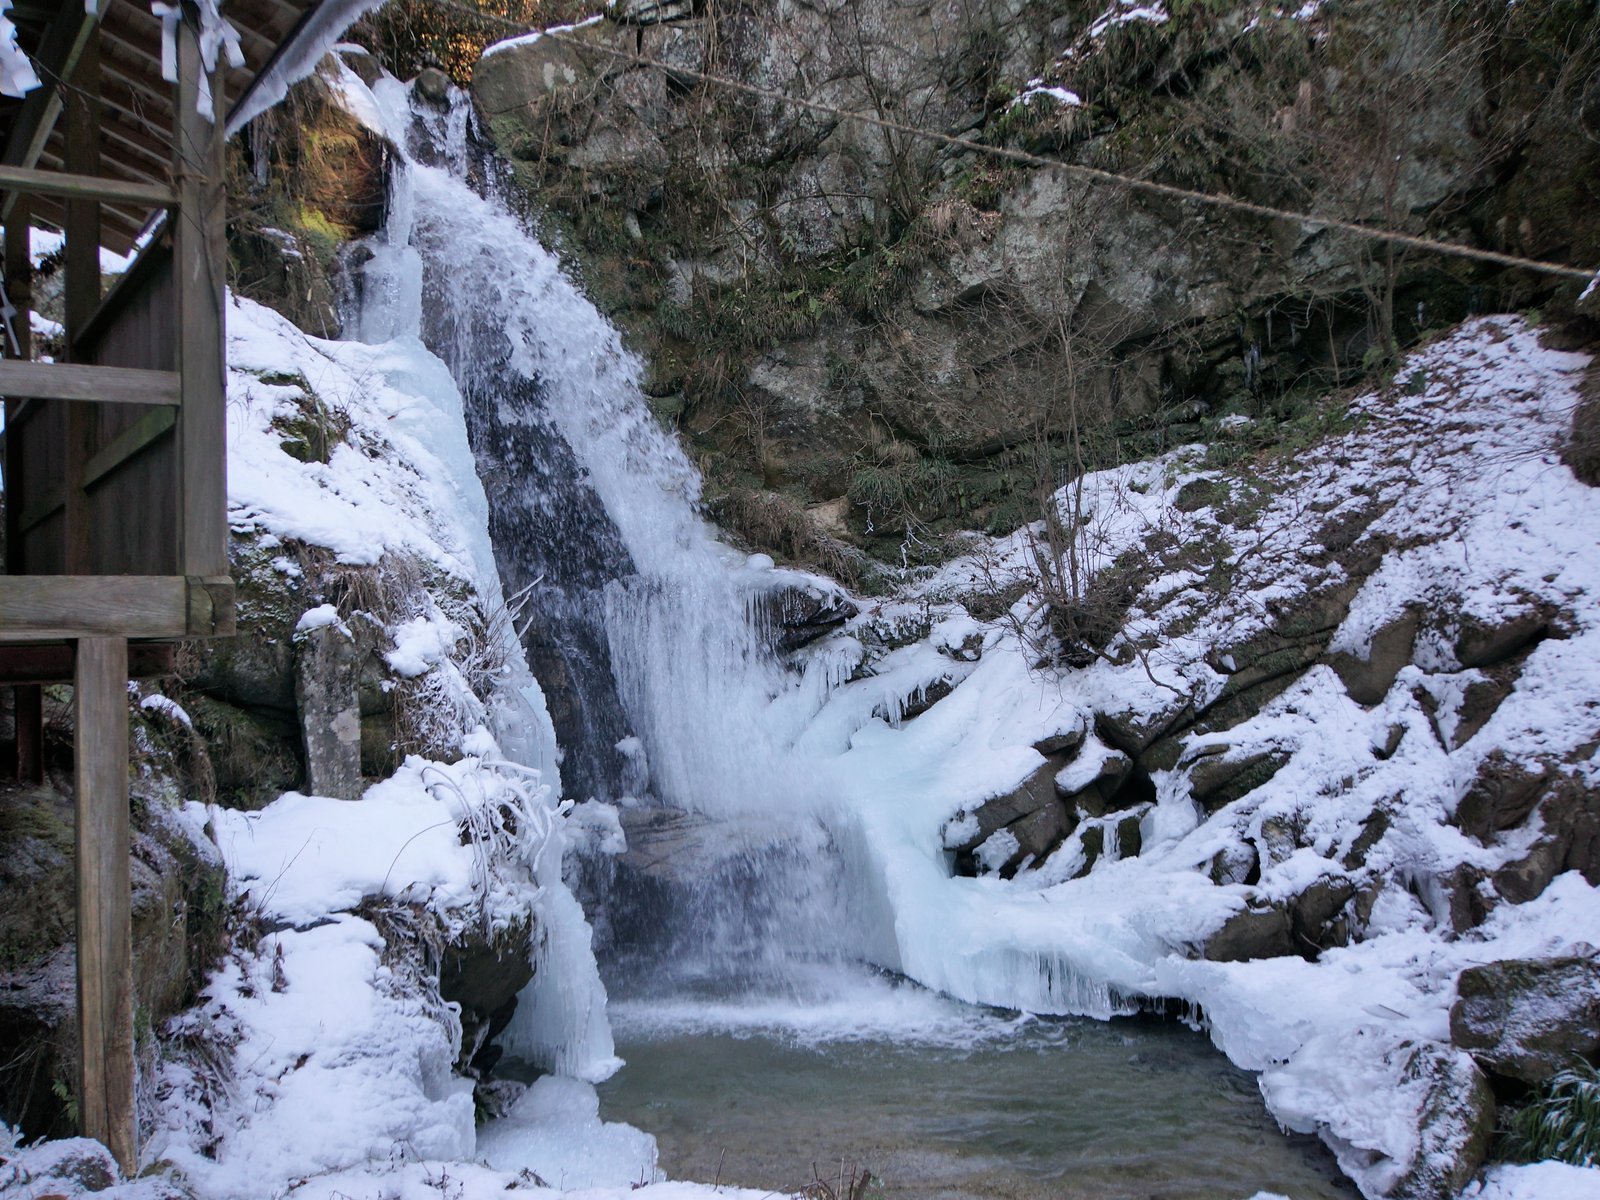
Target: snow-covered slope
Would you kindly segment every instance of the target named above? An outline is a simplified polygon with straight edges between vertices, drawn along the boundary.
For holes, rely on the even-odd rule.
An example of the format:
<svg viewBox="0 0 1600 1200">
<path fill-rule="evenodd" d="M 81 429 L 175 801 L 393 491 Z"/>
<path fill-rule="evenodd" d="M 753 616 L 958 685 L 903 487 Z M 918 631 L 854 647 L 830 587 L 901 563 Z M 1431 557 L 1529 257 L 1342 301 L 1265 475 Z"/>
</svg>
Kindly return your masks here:
<svg viewBox="0 0 1600 1200">
<path fill-rule="evenodd" d="M 881 873 L 900 970 L 961 999 L 1044 1011 L 1113 1014 L 1154 996 L 1185 999 L 1233 1061 L 1260 1072 L 1267 1105 L 1286 1126 L 1320 1133 L 1367 1194 L 1436 1194 L 1475 1135 L 1471 1058 L 1450 1044 L 1448 1014 L 1463 967 L 1504 959 L 1591 953 L 1600 940 L 1600 893 L 1574 869 L 1572 798 L 1600 786 L 1600 494 L 1580 484 L 1557 458 L 1586 358 L 1543 349 L 1538 331 L 1510 317 L 1477 320 L 1410 358 L 1390 393 L 1357 399 L 1346 426 L 1297 456 L 1215 468 L 1198 447 L 1090 478 L 1082 498 L 1086 554 L 1103 568 L 1143 550 L 1140 585 L 1118 633 L 1090 667 L 1063 670 L 1037 661 L 1047 643 L 1035 595 L 987 626 L 969 620 L 959 602 L 1038 575 L 1034 529 L 945 569 L 914 598 L 863 616 L 858 634 L 930 617 L 935 627 L 920 651 L 926 678 L 981 633 L 982 660 L 932 709 L 897 728 L 884 721 L 879 679 L 842 687 L 812 729 L 851 791 L 844 805 Z M 978 878 L 950 877 L 947 849 L 974 841 L 986 800 L 1066 761 L 1055 782 L 1078 823 L 1051 854 L 1022 855 L 1014 822 L 977 847 Z M 1487 820 L 1472 807 L 1488 779 L 1516 770 L 1547 780 L 1539 807 Z M 1085 788 L 1111 757 L 1148 782 L 1119 792 L 1110 807 Z M 1233 799 L 1203 777 L 1224 763 L 1249 787 Z M 1308 649 L 1295 641 L 1295 622 L 1321 632 Z M 1461 1106 L 1455 1126 L 1439 1106 Z"/>
</svg>

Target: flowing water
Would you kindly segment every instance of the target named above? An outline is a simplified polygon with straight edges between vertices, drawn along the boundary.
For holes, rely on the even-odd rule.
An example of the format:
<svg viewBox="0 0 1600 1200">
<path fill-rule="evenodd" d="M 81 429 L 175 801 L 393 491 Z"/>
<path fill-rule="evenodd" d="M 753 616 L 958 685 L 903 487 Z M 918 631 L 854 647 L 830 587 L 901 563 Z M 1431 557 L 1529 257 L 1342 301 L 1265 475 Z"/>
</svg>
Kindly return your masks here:
<svg viewBox="0 0 1600 1200">
<path fill-rule="evenodd" d="M 897 968 L 896 927 L 861 826 L 835 805 L 842 791 L 828 759 L 796 750 L 809 723 L 854 660 L 825 651 L 785 659 L 774 650 L 766 614 L 777 590 L 822 586 L 723 547 L 697 513 L 699 479 L 676 442 L 656 425 L 638 385 L 639 365 L 550 254 L 495 197 L 492 166 L 474 150 L 466 98 L 432 107 L 387 78 L 369 91 L 350 77 L 345 91 L 404 148 L 387 228 L 363 274 L 359 324 L 363 338 L 419 337 L 449 365 L 465 399 L 469 437 L 491 505 L 490 530 L 506 594 L 525 596 L 523 643 L 546 696 L 564 757 L 559 770 L 566 795 L 619 802 L 633 847 L 623 859 L 589 862 L 585 887 L 626 1069 L 602 1085 L 602 1115 L 655 1133 L 667 1174 L 782 1189 L 828 1174 L 840 1160 L 868 1165 L 897 1195 L 1243 1197 L 1266 1188 L 1305 1198 L 1346 1196 L 1324 1157 L 1274 1129 L 1248 1076 L 1231 1068 L 1198 1034 L 1158 1021 L 1030 1020 L 955 1003 L 859 964 Z M 598 1081 L 615 1065 L 593 958 L 577 907 L 536 951 L 537 975 L 502 1043 L 530 1075 L 548 1069 Z"/>
<path fill-rule="evenodd" d="M 658 1138 L 661 1170 L 672 1176 L 793 1192 L 819 1177 L 832 1184 L 862 1168 L 881 1180 L 880 1195 L 928 1200 L 1086 1198 L 1101 1200 L 1241 1200 L 1263 1190 L 1306 1200 L 1350 1200 L 1356 1193 L 1340 1181 L 1331 1156 L 1313 1139 L 1286 1139 L 1264 1112 L 1252 1077 L 1228 1065 L 1201 1035 L 1161 1019 L 1024 1018 L 947 1002 L 904 983 L 829 976 L 827 998 L 738 996 L 721 1003 L 704 997 L 674 1003 L 662 998 L 613 1004 L 612 1019 L 627 1068 L 600 1088 L 602 1115 L 647 1129 Z"/>
</svg>

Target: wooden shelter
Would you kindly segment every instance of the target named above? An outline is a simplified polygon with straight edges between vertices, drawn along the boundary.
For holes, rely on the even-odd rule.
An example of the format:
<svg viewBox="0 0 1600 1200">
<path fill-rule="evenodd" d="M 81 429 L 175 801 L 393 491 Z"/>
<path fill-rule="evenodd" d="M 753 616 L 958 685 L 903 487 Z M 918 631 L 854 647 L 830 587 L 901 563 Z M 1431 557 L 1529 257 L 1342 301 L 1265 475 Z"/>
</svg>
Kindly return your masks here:
<svg viewBox="0 0 1600 1200">
<path fill-rule="evenodd" d="M 207 69 L 207 33 L 217 33 L 216 7 L 191 0 L 15 0 L 9 17 L 41 83 L 19 100 L 0 99 L 0 215 L 5 230 L 3 347 L 5 570 L 0 576 L 0 684 L 16 686 L 16 773 L 37 779 L 41 773 L 40 683 L 74 682 L 78 1004 L 82 1052 L 77 1099 L 83 1133 L 103 1141 L 127 1170 L 136 1168 L 129 867 L 127 684 L 131 670 L 150 670 L 178 640 L 233 634 L 233 583 L 228 577 L 225 465 L 225 213 L 223 144 L 227 117 L 289 71 L 304 70 L 335 24 L 344 25 L 363 6 L 326 0 L 235 0 L 223 8 L 245 63 L 236 67 L 211 44 L 216 69 Z M 64 349 L 53 363 L 36 360 L 30 328 L 34 299 L 30 228 L 64 232 Z M 101 248 L 138 255 L 108 290 L 102 286 Z"/>
</svg>

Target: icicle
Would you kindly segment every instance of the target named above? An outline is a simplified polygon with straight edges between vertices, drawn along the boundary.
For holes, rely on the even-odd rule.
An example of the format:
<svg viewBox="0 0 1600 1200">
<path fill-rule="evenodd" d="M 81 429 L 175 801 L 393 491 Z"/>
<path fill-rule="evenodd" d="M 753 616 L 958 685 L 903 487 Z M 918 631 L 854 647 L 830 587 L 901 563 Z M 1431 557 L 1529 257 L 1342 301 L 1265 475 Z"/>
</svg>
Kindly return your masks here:
<svg viewBox="0 0 1600 1200">
<path fill-rule="evenodd" d="M 20 98 L 29 91 L 39 86 L 40 81 L 28 57 L 17 45 L 17 30 L 7 15 L 11 7 L 11 0 L 0 0 L 0 94 Z"/>
</svg>

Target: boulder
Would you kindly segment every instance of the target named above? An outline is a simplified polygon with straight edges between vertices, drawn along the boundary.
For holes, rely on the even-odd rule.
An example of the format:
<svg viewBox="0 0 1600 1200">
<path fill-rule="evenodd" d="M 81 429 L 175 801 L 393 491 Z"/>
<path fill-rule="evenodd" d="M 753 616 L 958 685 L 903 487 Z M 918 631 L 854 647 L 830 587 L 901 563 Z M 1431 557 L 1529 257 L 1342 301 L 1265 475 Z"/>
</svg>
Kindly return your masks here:
<svg viewBox="0 0 1600 1200">
<path fill-rule="evenodd" d="M 1213 813 L 1268 782 L 1292 757 L 1287 751 L 1269 749 L 1248 753 L 1232 754 L 1227 746 L 1221 746 L 1218 752 L 1199 757 L 1188 769 L 1191 794 L 1209 813 Z"/>
<path fill-rule="evenodd" d="M 1291 955 L 1294 949 L 1289 915 L 1282 909 L 1269 906 L 1248 906 L 1235 913 L 1203 941 L 1202 954 L 1207 961 L 1240 962 Z"/>
<path fill-rule="evenodd" d="M 1495 1101 L 1489 1082 L 1470 1056 L 1434 1042 L 1417 1045 L 1403 1071 L 1404 1084 L 1420 1087 L 1422 1094 L 1418 1117 L 1418 1144 L 1408 1169 L 1385 1193 L 1385 1200 L 1453 1200 L 1476 1174 L 1487 1154 L 1495 1129 Z"/>
<path fill-rule="evenodd" d="M 1486 844 L 1495 833 L 1516 827 L 1530 814 L 1544 792 L 1551 773 L 1545 768 L 1520 764 L 1497 749 L 1484 759 L 1457 805 L 1453 822 L 1465 832 Z"/>
<path fill-rule="evenodd" d="M 1347 693 L 1356 702 L 1368 706 L 1380 703 L 1393 685 L 1401 670 L 1411 663 L 1414 645 L 1421 619 L 1421 612 L 1417 609 L 1408 609 L 1373 633 L 1365 657 L 1347 652 L 1330 653 L 1327 660 L 1344 685 Z"/>
<path fill-rule="evenodd" d="M 841 592 L 817 586 L 785 584 L 762 592 L 756 599 L 756 625 L 766 639 L 783 652 L 793 651 L 816 641 L 858 614 L 860 608 Z"/>
<path fill-rule="evenodd" d="M 1457 998 L 1450 1015 L 1451 1041 L 1470 1052 L 1489 1073 L 1529 1084 L 1542 1083 L 1577 1057 L 1592 1058 L 1600 1051 L 1600 962 L 1591 956 L 1527 960 L 1506 960 L 1465 969 L 1457 980 Z"/>
<path fill-rule="evenodd" d="M 1332 946 L 1345 944 L 1349 937 L 1348 923 L 1344 916 L 1345 907 L 1357 892 L 1356 883 L 1344 875 L 1328 874 L 1319 878 L 1297 895 L 1289 905 L 1289 914 L 1297 949 L 1307 958 L 1315 958 L 1317 953 Z"/>
<path fill-rule="evenodd" d="M 1056 764 L 1046 761 L 1015 789 L 983 802 L 974 810 L 948 825 L 946 835 L 946 848 L 960 852 L 970 852 L 996 832 L 1042 809 L 1063 807 L 1055 786 Z"/>
<path fill-rule="evenodd" d="M 1512 657 L 1550 634 L 1552 614 L 1544 609 L 1530 609 L 1503 621 L 1491 623 L 1470 617 L 1464 618 L 1454 647 L 1456 657 L 1463 667 L 1472 668 L 1491 666 Z"/>
</svg>

